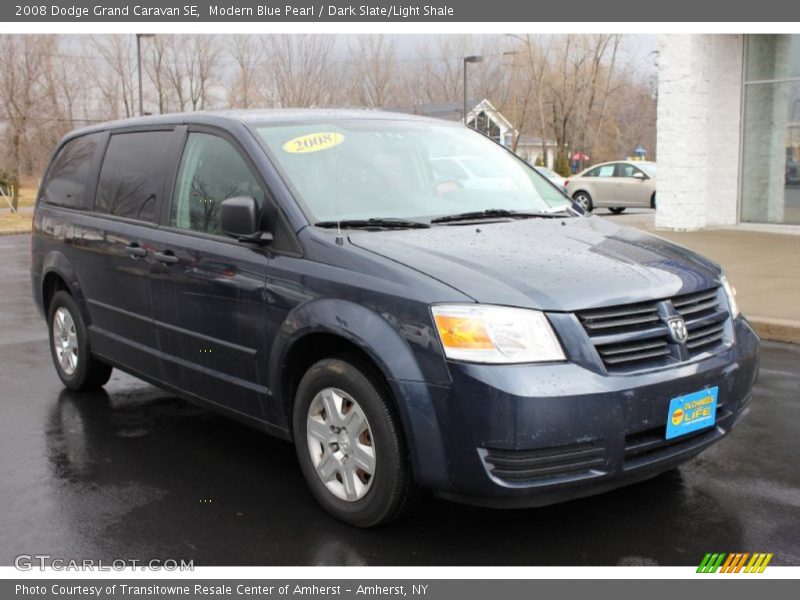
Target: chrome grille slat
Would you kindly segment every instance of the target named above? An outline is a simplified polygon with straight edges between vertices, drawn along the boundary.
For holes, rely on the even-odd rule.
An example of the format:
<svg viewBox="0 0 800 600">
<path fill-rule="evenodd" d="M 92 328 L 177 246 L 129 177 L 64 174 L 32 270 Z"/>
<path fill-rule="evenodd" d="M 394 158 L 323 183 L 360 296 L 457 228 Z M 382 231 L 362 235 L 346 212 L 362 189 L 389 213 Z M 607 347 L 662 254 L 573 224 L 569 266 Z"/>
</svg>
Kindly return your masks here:
<svg viewBox="0 0 800 600">
<path fill-rule="evenodd" d="M 633 342 L 646 340 L 654 338 L 663 338 L 665 333 L 662 325 L 658 324 L 657 325 L 646 329 L 638 329 L 631 331 L 605 334 L 603 333 L 592 335 L 592 340 L 595 346 L 599 346 L 629 342 Z"/>
<path fill-rule="evenodd" d="M 614 365 L 645 360 L 665 356 L 669 356 L 671 351 L 665 346 L 662 350 L 658 350 L 642 352 L 625 356 L 604 357 L 604 362 L 608 365 Z"/>
<path fill-rule="evenodd" d="M 648 323 L 658 322 L 658 317 L 656 313 L 654 313 L 650 316 L 634 317 L 603 321 L 598 322 L 588 321 L 584 322 L 584 326 L 588 329 L 593 330 L 605 329 L 623 327 Z"/>
<path fill-rule="evenodd" d="M 711 299 L 716 300 L 717 294 L 717 289 L 714 289 L 706 291 L 677 297 L 673 299 L 673 306 L 675 306 L 676 310 L 689 304 L 706 301 Z"/>
<path fill-rule="evenodd" d="M 655 313 L 656 310 L 651 304 L 640 308 L 636 308 L 636 305 L 631 305 L 632 308 L 623 310 L 619 309 L 602 309 L 587 311 L 583 311 L 584 318 L 588 320 L 595 320 L 613 318 L 630 315 L 644 313 Z"/>
<path fill-rule="evenodd" d="M 632 344 L 623 346 L 615 346 L 611 348 L 605 348 L 598 345 L 598 351 L 603 357 L 616 355 L 626 353 L 634 352 L 642 350 L 648 350 L 658 348 L 664 348 L 667 344 L 663 339 L 651 342 L 644 342 L 636 344 Z"/>
<path fill-rule="evenodd" d="M 725 311 L 716 311 L 716 312 L 703 316 L 684 320 L 691 335 L 691 331 L 699 329 L 717 323 L 724 322 L 727 318 L 729 314 Z"/>
<path fill-rule="evenodd" d="M 704 338 L 700 340 L 687 343 L 687 348 L 694 350 L 701 348 L 710 344 L 719 342 L 723 338 L 723 334 L 720 333 L 712 337 Z"/>
<path fill-rule="evenodd" d="M 718 302 L 715 298 L 701 303 L 697 303 L 689 306 L 685 306 L 681 308 L 676 307 L 676 312 L 682 316 L 685 316 L 708 310 L 709 309 L 715 308 L 718 306 Z"/>
</svg>

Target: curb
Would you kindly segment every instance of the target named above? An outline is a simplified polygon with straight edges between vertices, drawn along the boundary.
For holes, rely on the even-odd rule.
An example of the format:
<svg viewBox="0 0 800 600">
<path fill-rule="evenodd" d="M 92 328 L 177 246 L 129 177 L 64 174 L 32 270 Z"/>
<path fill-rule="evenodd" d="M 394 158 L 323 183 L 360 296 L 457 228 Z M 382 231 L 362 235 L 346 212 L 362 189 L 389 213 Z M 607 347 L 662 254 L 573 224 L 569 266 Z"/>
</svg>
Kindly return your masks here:
<svg viewBox="0 0 800 600">
<path fill-rule="evenodd" d="M 0 231 L 0 236 L 23 235 L 28 235 L 32 234 L 30 229 L 25 229 L 27 230 L 21 230 L 17 231 L 13 230 L 9 231 Z"/>
<path fill-rule="evenodd" d="M 800 344 L 800 321 L 753 316 L 747 318 L 759 336 L 764 340 Z"/>
</svg>

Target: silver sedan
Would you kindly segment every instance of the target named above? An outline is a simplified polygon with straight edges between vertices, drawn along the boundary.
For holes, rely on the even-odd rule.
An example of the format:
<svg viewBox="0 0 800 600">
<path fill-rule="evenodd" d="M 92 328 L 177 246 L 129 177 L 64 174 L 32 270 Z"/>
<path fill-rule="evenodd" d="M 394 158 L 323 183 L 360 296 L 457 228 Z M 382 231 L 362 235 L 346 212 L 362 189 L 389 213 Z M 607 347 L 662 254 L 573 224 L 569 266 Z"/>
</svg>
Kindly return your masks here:
<svg viewBox="0 0 800 600">
<path fill-rule="evenodd" d="M 598 207 L 607 207 L 613 213 L 620 214 L 628 207 L 643 207 L 656 208 L 656 163 L 643 161 L 616 161 L 595 165 L 565 181 L 566 192 L 575 202 L 588 212 Z"/>
</svg>

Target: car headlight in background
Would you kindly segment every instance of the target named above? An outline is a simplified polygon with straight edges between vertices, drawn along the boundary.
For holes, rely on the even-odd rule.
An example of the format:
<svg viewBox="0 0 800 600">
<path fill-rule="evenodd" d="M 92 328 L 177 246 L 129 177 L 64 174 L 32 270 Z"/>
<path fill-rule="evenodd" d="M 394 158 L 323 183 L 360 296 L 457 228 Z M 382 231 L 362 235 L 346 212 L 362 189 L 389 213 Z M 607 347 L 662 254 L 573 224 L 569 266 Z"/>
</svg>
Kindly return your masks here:
<svg viewBox="0 0 800 600">
<path fill-rule="evenodd" d="M 483 305 L 434 305 L 432 309 L 435 324 L 446 355 L 449 359 L 482 363 L 518 363 L 560 361 L 566 359 L 563 350 L 544 313 L 535 310 Z"/>
<path fill-rule="evenodd" d="M 739 316 L 740 312 L 738 305 L 735 299 L 736 293 L 735 289 L 728 281 L 724 273 L 720 278 L 721 283 L 726 294 L 730 309 L 732 318 L 735 318 Z"/>
</svg>

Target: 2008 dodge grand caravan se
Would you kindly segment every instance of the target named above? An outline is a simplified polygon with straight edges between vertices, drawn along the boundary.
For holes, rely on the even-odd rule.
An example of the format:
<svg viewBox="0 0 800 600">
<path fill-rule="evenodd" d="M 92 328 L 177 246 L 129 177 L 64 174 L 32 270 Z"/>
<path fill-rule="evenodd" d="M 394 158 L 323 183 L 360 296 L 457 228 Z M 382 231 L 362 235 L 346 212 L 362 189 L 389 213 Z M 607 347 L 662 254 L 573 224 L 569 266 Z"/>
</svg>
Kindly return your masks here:
<svg viewBox="0 0 800 600">
<path fill-rule="evenodd" d="M 423 488 L 450 499 L 495 506 L 537 506 L 592 494 L 657 475 L 692 457 L 727 434 L 745 414 L 758 368 L 758 339 L 737 308 L 733 290 L 715 263 L 660 239 L 581 212 L 562 193 L 520 159 L 482 135 L 454 123 L 379 112 L 322 110 L 203 113 L 144 118 L 91 127 L 68 134 L 58 146 L 41 186 L 34 219 L 32 279 L 35 300 L 48 323 L 53 361 L 63 384 L 78 391 L 104 385 L 114 367 L 293 442 L 303 474 L 319 503 L 338 519 L 367 528 L 399 517 Z"/>
</svg>

